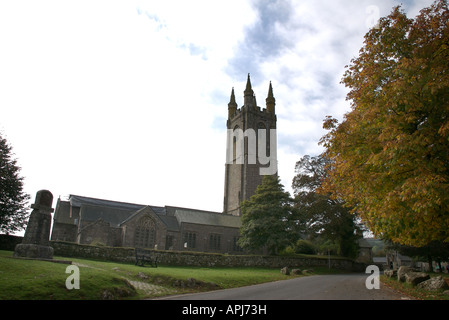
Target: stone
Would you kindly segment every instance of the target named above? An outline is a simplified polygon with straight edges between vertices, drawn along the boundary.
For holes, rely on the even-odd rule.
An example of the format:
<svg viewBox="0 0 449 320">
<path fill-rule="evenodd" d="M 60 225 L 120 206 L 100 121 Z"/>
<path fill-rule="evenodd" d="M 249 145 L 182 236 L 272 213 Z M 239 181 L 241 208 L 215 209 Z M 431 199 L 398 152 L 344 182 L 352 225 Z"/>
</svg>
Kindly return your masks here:
<svg viewBox="0 0 449 320">
<path fill-rule="evenodd" d="M 141 279 L 145 280 L 149 278 L 146 274 L 142 272 L 138 272 L 137 277 L 139 277 Z"/>
<path fill-rule="evenodd" d="M 286 275 L 290 275 L 290 271 L 288 267 L 285 267 L 281 269 L 281 274 Z"/>
<path fill-rule="evenodd" d="M 418 284 L 417 286 L 418 288 L 430 291 L 434 291 L 443 290 L 449 289 L 449 286 L 444 279 L 440 276 L 432 278 L 431 278 Z"/>
<path fill-rule="evenodd" d="M 49 246 L 45 246 L 34 244 L 26 244 L 22 243 L 17 245 L 14 252 L 14 257 L 20 257 L 38 259 L 53 259 L 54 250 L 53 248 Z"/>
<path fill-rule="evenodd" d="M 197 280 L 193 278 L 188 278 L 186 282 L 187 287 L 188 287 L 192 288 L 196 286 L 197 282 Z"/>
<path fill-rule="evenodd" d="M 385 276 L 389 278 L 392 278 L 397 276 L 397 270 L 385 270 L 384 273 Z"/>
<path fill-rule="evenodd" d="M 49 246 L 49 242 L 52 216 L 50 214 L 55 210 L 52 208 L 53 196 L 49 190 L 41 190 L 36 193 L 35 203 L 30 206 L 33 210 L 28 221 L 24 237 L 22 243 L 17 245 L 14 252 L 14 257 L 21 257 L 41 259 L 53 259 L 53 248 Z"/>
<path fill-rule="evenodd" d="M 405 276 L 406 282 L 411 284 L 415 286 L 422 282 L 427 280 L 431 278 L 430 277 L 427 273 L 423 272 L 414 272 L 413 271 L 405 273 Z"/>
<path fill-rule="evenodd" d="M 300 269 L 292 269 L 291 274 L 296 275 L 301 275 L 302 273 Z"/>
<path fill-rule="evenodd" d="M 405 275 L 408 271 L 409 272 L 413 271 L 412 268 L 411 268 L 407 266 L 402 266 L 398 269 L 397 273 L 398 281 L 403 282 L 407 281 L 406 280 Z"/>
</svg>

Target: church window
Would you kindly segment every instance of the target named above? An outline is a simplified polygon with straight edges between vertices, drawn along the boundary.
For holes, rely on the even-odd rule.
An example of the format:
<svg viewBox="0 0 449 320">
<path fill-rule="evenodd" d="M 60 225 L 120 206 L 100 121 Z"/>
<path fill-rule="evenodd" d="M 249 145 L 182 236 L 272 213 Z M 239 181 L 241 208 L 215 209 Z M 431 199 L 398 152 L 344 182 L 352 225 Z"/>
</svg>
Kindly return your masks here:
<svg viewBox="0 0 449 320">
<path fill-rule="evenodd" d="M 234 237 L 233 240 L 233 251 L 237 252 L 241 252 L 243 251 L 242 247 L 238 244 L 239 237 Z"/>
<path fill-rule="evenodd" d="M 184 234 L 184 247 L 187 248 L 196 248 L 196 235 L 197 234 L 188 232 Z"/>
<path fill-rule="evenodd" d="M 146 216 L 147 217 L 143 217 L 138 221 L 134 236 L 134 246 L 142 248 L 153 248 L 155 244 L 155 226 L 154 222 L 150 217 Z"/>
<path fill-rule="evenodd" d="M 221 246 L 220 245 L 221 239 L 221 235 L 217 234 L 210 234 L 209 241 L 209 248 L 213 250 L 220 250 Z"/>
<path fill-rule="evenodd" d="M 239 128 L 240 127 L 236 126 L 234 128 L 234 134 L 232 138 L 233 138 L 233 163 L 236 163 L 237 155 L 237 138 L 239 138 L 235 135 L 237 131 L 238 133 Z"/>
<path fill-rule="evenodd" d="M 172 235 L 166 235 L 165 250 L 173 250 L 174 240 L 174 236 Z"/>
<path fill-rule="evenodd" d="M 259 122 L 257 126 L 258 126 L 258 133 L 257 137 L 259 138 L 259 130 L 265 130 L 265 132 L 262 131 L 261 134 L 263 134 L 265 138 L 265 154 L 261 153 L 264 150 L 257 151 L 259 156 L 264 156 L 268 157 L 270 154 L 270 140 L 269 142 L 270 136 L 270 130 L 267 130 L 267 129 L 264 123 L 260 122 Z M 259 148 L 259 145 L 258 146 Z"/>
</svg>

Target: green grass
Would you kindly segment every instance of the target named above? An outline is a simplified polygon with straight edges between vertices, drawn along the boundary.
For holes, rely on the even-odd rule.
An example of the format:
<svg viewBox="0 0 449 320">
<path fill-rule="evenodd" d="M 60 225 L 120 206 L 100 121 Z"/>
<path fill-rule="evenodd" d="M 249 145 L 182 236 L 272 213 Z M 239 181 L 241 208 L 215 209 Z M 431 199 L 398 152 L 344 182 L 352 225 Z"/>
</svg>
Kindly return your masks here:
<svg viewBox="0 0 449 320">
<path fill-rule="evenodd" d="M 160 266 L 156 268 L 136 266 L 132 264 L 90 260 L 73 258 L 55 257 L 55 259 L 68 260 L 79 266 L 80 274 L 80 289 L 67 290 L 65 283 L 70 274 L 65 272 L 68 265 L 64 264 L 36 260 L 14 259 L 12 251 L 0 251 L 0 300 L 11 299 L 15 300 L 28 299 L 53 299 L 57 300 L 84 299 L 89 300 L 110 298 L 115 299 L 142 299 L 173 294 L 206 291 L 244 286 L 274 281 L 290 279 L 297 276 L 286 276 L 281 274 L 279 268 L 210 268 L 188 267 Z M 323 268 L 314 268 L 314 274 L 333 272 Z M 195 285 L 186 280 L 190 278 L 196 279 Z"/>
</svg>

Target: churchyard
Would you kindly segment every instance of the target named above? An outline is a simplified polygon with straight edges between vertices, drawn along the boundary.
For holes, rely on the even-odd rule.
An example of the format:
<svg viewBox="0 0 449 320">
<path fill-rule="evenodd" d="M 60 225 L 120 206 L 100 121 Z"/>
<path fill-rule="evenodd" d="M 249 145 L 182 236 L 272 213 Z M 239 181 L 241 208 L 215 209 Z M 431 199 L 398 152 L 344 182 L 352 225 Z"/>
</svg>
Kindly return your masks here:
<svg viewBox="0 0 449 320">
<path fill-rule="evenodd" d="M 0 251 L 0 300 L 40 299 L 47 300 L 58 300 L 137 299 L 145 299 L 168 295 L 206 291 L 250 285 L 266 282 L 288 279 L 305 275 L 283 275 L 278 268 L 211 268 L 189 267 L 160 266 L 156 268 L 135 266 L 134 264 L 61 257 L 54 256 L 54 260 L 72 260 L 72 265 L 68 264 L 37 260 L 15 259 L 11 251 Z M 66 283 L 73 284 L 72 278 L 73 274 L 69 270 L 66 274 L 67 266 L 77 266 L 79 270 L 79 289 L 74 288 L 68 289 Z M 330 271 L 316 267 L 314 274 Z"/>
<path fill-rule="evenodd" d="M 313 268 L 313 272 L 304 274 L 295 274 L 283 275 L 278 268 L 229 268 L 215 267 L 209 268 L 170 266 L 160 266 L 156 268 L 135 266 L 131 263 L 123 263 L 63 257 L 54 257 L 54 260 L 71 260 L 72 264 L 68 264 L 36 260 L 14 259 L 12 251 L 0 251 L 0 300 L 94 300 L 111 299 L 130 300 L 149 299 L 163 296 L 206 291 L 237 287 L 273 281 L 284 280 L 302 276 L 344 272 L 340 270 L 329 270 L 323 267 Z M 381 281 L 396 290 L 418 299 L 435 300 L 448 300 L 449 296 L 439 292 L 430 292 L 404 282 L 381 275 Z M 67 266 L 75 266 L 79 268 L 79 289 L 74 288 L 68 289 L 66 283 L 72 284 L 72 273 L 67 271 Z M 430 277 L 445 276 L 449 278 L 448 274 L 430 273 Z"/>
</svg>

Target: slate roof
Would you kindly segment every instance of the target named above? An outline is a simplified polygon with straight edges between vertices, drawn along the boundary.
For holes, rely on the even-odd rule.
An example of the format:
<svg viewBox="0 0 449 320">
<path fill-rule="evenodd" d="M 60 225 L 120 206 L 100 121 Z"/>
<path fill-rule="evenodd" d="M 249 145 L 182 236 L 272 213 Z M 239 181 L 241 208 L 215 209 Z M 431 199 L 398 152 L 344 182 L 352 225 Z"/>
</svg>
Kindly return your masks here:
<svg viewBox="0 0 449 320">
<path fill-rule="evenodd" d="M 163 207 L 137 204 L 107 200 L 74 195 L 70 195 L 69 202 L 61 201 L 61 209 L 68 213 L 68 202 L 74 207 L 79 207 L 81 219 L 89 221 L 94 221 L 101 219 L 109 223 L 114 227 L 118 227 L 146 208 L 151 209 L 159 218 L 170 231 L 179 231 L 181 223 L 189 223 L 193 224 L 217 226 L 240 228 L 241 222 L 239 217 L 216 212 L 177 207 L 167 206 Z M 65 215 L 58 212 L 58 221 L 64 223 Z"/>
<path fill-rule="evenodd" d="M 129 203 L 115 201 L 100 199 L 81 196 L 74 195 L 70 195 L 69 200 L 72 206 L 76 207 L 80 207 L 83 205 L 101 206 L 106 207 L 111 207 L 123 210 L 134 211 L 140 210 L 141 208 L 145 207 L 145 205 Z"/>
<path fill-rule="evenodd" d="M 82 204 L 80 211 L 80 215 L 81 219 L 89 221 L 95 221 L 101 219 L 109 223 L 113 227 L 118 227 L 122 221 L 126 219 L 131 215 L 133 211 L 128 209 L 123 209 L 114 207 L 98 206 Z"/>
<path fill-rule="evenodd" d="M 235 216 L 231 215 L 212 212 L 196 210 L 186 209 L 181 208 L 176 210 L 175 216 L 180 223 L 187 223 L 205 225 L 220 226 L 227 227 L 240 228 L 241 224 L 240 217 Z"/>
</svg>

